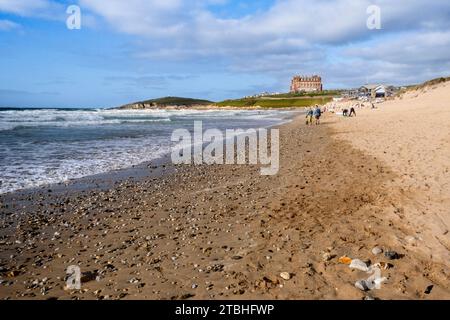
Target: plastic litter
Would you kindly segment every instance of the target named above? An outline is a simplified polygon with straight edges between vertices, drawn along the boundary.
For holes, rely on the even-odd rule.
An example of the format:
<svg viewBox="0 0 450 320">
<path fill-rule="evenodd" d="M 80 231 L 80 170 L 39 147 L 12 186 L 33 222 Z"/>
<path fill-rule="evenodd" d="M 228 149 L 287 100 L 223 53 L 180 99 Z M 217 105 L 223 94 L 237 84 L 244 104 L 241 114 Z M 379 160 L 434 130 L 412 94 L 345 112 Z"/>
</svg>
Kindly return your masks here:
<svg viewBox="0 0 450 320">
<path fill-rule="evenodd" d="M 355 287 L 361 290 L 362 291 L 368 291 L 369 289 L 369 288 L 368 284 L 366 280 L 359 280 L 355 282 Z"/>
<path fill-rule="evenodd" d="M 338 260 L 340 263 L 345 264 L 351 264 L 352 260 L 352 259 L 346 256 L 341 256 Z"/>
<path fill-rule="evenodd" d="M 349 267 L 353 269 L 357 269 L 366 272 L 370 271 L 369 270 L 368 266 L 364 262 L 359 259 L 353 259 L 350 264 Z"/>
</svg>

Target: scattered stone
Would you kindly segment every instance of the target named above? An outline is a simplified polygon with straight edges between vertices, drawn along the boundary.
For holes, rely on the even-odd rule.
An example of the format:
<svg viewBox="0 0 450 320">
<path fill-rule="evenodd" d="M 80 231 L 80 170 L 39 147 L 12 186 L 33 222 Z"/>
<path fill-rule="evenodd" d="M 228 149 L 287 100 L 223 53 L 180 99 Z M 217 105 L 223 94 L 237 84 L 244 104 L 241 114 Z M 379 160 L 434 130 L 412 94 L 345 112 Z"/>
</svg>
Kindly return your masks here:
<svg viewBox="0 0 450 320">
<path fill-rule="evenodd" d="M 386 251 L 384 254 L 386 258 L 387 258 L 391 260 L 399 259 L 400 257 L 400 256 L 397 252 L 393 251 Z"/>
<path fill-rule="evenodd" d="M 83 272 L 80 279 L 81 283 L 86 283 L 91 281 L 96 280 L 97 276 L 97 271 L 85 271 L 87 272 Z"/>
<path fill-rule="evenodd" d="M 377 246 L 372 249 L 372 254 L 377 255 L 383 253 L 383 249 Z"/>
<path fill-rule="evenodd" d="M 129 280 L 128 283 L 135 284 L 139 283 L 140 281 L 141 280 L 137 278 L 133 278 Z"/>
<path fill-rule="evenodd" d="M 279 284 L 279 280 L 271 276 L 266 276 L 262 278 L 264 279 L 263 280 L 261 284 L 262 285 L 266 288 L 272 288 L 278 285 Z"/>
<path fill-rule="evenodd" d="M 120 299 L 122 299 L 128 295 L 128 293 L 124 292 L 123 292 L 119 294 L 118 297 Z"/>
<path fill-rule="evenodd" d="M 335 257 L 337 255 L 334 255 L 328 252 L 327 252 L 325 253 L 324 253 L 322 257 L 325 262 L 329 261 Z"/>
<path fill-rule="evenodd" d="M 427 286 L 426 290 L 423 292 L 426 294 L 430 294 L 434 286 L 435 285 L 431 285 Z"/>
<path fill-rule="evenodd" d="M 20 275 L 20 271 L 16 270 L 12 270 L 14 271 L 10 271 L 7 275 L 7 277 L 11 278 L 18 277 L 16 276 Z"/>
<path fill-rule="evenodd" d="M 280 277 L 284 279 L 285 280 L 290 280 L 291 278 L 291 274 L 287 272 L 282 272 L 281 274 L 280 272 Z"/>
<path fill-rule="evenodd" d="M 181 300 L 185 300 L 191 298 L 195 296 L 196 295 L 191 293 L 187 293 L 185 294 L 184 294 L 179 297 Z"/>
</svg>

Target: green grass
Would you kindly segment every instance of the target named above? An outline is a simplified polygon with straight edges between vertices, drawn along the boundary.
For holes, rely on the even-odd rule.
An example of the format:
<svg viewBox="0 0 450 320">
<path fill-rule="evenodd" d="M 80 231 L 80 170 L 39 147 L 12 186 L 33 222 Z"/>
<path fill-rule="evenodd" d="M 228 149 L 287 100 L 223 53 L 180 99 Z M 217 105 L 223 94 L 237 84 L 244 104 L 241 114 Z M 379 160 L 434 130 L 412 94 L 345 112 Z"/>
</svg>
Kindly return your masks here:
<svg viewBox="0 0 450 320">
<path fill-rule="evenodd" d="M 162 98 L 154 99 L 137 102 L 139 103 L 163 105 L 188 105 L 186 106 L 195 105 L 206 105 L 213 104 L 213 102 L 207 100 L 197 99 L 178 97 L 164 97 Z"/>
<path fill-rule="evenodd" d="M 264 96 L 262 98 L 268 97 L 277 98 L 285 98 L 306 97 L 314 97 L 333 96 L 337 96 L 341 94 L 343 90 L 323 90 L 325 91 L 317 92 L 312 92 L 308 93 L 304 92 L 298 93 L 288 93 L 276 94 Z"/>
<path fill-rule="evenodd" d="M 306 107 L 311 106 L 317 104 L 321 105 L 327 103 L 333 99 L 330 97 L 318 97 L 314 98 L 297 98 L 275 99 L 254 98 L 250 98 L 231 100 L 226 100 L 215 104 L 218 106 L 224 107 L 228 106 L 235 107 L 252 107 L 259 106 L 263 108 L 278 108 L 301 107 Z"/>
<path fill-rule="evenodd" d="M 421 84 L 416 85 L 412 85 L 406 86 L 406 88 L 399 91 L 396 95 L 399 96 L 403 96 L 404 93 L 411 91 L 415 91 L 427 88 L 427 87 L 434 86 L 438 84 L 450 81 L 450 77 L 439 77 L 441 78 L 436 78 L 425 82 Z"/>
</svg>

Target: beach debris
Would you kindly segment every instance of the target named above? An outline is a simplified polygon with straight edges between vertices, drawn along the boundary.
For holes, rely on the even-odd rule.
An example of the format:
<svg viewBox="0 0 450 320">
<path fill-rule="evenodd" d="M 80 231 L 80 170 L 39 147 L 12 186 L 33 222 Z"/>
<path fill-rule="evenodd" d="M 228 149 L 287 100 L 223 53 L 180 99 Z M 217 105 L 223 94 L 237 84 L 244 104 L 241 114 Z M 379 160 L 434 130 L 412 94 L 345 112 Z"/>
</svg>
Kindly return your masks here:
<svg viewBox="0 0 450 320">
<path fill-rule="evenodd" d="M 426 290 L 423 292 L 426 294 L 430 294 L 434 286 L 435 285 L 431 285 L 427 286 Z"/>
<path fill-rule="evenodd" d="M 371 274 L 367 279 L 362 279 L 355 282 L 355 287 L 362 291 L 368 291 L 374 289 L 380 289 L 382 284 L 387 278 L 381 276 L 381 269 L 388 269 L 393 265 L 383 262 L 377 263 L 372 266 L 370 261 L 365 262 L 359 259 L 353 259 L 349 265 L 349 268 L 353 269 L 357 269 L 365 272 Z M 344 256 L 339 259 L 343 261 L 347 261 Z"/>
<path fill-rule="evenodd" d="M 381 288 L 381 284 L 388 278 L 384 277 L 381 277 L 381 273 L 379 269 L 375 268 L 370 271 L 374 271 L 372 275 L 369 278 L 365 279 L 359 280 L 355 283 L 355 287 L 361 290 L 362 291 L 367 291 L 375 289 L 379 289 Z"/>
<path fill-rule="evenodd" d="M 349 267 L 353 269 L 357 269 L 362 271 L 367 272 L 369 271 L 369 267 L 364 262 L 359 259 L 353 259 L 350 264 Z"/>
<path fill-rule="evenodd" d="M 291 278 L 291 274 L 287 272 L 281 272 L 280 275 L 281 278 L 285 280 L 290 280 Z"/>
<path fill-rule="evenodd" d="M 367 281 L 365 280 L 359 280 L 355 282 L 355 287 L 361 290 L 362 291 L 369 291 L 370 289 L 369 290 L 369 285 Z"/>
<path fill-rule="evenodd" d="M 345 264 L 349 264 L 347 265 L 351 264 L 352 260 L 352 259 L 347 256 L 342 256 L 338 259 L 339 263 Z"/>
<path fill-rule="evenodd" d="M 392 268 L 393 266 L 392 264 L 384 262 L 380 262 L 375 264 L 371 267 L 378 267 L 378 268 L 386 270 Z"/>
<path fill-rule="evenodd" d="M 369 272 L 373 272 L 371 276 L 366 280 L 370 285 L 369 286 L 370 290 L 375 289 L 380 289 L 383 282 L 387 280 L 387 278 L 385 277 L 381 277 L 381 271 L 379 268 L 371 266 Z"/>
<path fill-rule="evenodd" d="M 386 251 L 384 254 L 386 258 L 387 258 L 391 260 L 399 259 L 400 257 L 400 256 L 397 252 L 393 251 Z"/>
<path fill-rule="evenodd" d="M 264 276 L 262 280 L 257 284 L 263 289 L 270 289 L 274 288 L 280 284 L 278 283 L 280 283 L 278 279 L 271 276 Z"/>
<path fill-rule="evenodd" d="M 383 253 L 383 249 L 377 246 L 372 249 L 372 254 L 377 255 Z"/>
<path fill-rule="evenodd" d="M 335 257 L 337 255 L 334 255 L 328 252 L 325 252 L 322 256 L 323 261 L 327 262 L 328 261 L 329 261 Z"/>
</svg>

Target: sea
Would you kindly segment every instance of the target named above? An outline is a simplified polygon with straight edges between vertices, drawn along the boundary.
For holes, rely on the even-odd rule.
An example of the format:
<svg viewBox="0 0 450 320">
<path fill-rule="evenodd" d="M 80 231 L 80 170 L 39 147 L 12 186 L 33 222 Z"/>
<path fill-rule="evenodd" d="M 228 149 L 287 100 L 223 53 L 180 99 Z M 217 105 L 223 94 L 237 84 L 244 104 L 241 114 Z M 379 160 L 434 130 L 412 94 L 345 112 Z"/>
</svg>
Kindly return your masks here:
<svg viewBox="0 0 450 320">
<path fill-rule="evenodd" d="M 282 110 L 170 110 L 162 109 L 140 110 L 102 109 L 36 109 L 0 108 L 0 193 L 4 193 L 58 183 L 93 175 L 127 168 L 157 159 L 169 154 L 174 143 L 170 141 L 173 130 L 182 128 L 193 131 L 194 121 L 202 121 L 203 129 L 216 128 L 220 130 L 242 128 L 242 129 L 268 127 L 286 122 L 293 117 L 294 111 Z"/>
</svg>

